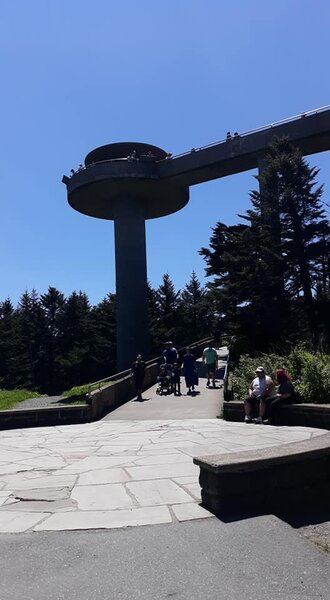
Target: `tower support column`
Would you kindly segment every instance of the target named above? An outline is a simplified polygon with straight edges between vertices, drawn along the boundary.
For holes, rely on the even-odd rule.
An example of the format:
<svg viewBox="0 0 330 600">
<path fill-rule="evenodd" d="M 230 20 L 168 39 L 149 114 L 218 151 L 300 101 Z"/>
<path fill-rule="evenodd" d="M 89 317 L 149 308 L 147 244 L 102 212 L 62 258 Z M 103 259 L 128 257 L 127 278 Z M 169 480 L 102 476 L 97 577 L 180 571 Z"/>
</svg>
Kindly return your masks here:
<svg viewBox="0 0 330 600">
<path fill-rule="evenodd" d="M 148 358 L 149 350 L 148 338 L 147 293 L 147 279 L 146 246 L 144 207 L 140 199 L 128 196 L 116 198 L 114 212 L 115 238 L 116 270 L 117 343 L 117 366 L 120 371 L 129 368 L 137 354 L 142 354 L 144 359 Z"/>
</svg>

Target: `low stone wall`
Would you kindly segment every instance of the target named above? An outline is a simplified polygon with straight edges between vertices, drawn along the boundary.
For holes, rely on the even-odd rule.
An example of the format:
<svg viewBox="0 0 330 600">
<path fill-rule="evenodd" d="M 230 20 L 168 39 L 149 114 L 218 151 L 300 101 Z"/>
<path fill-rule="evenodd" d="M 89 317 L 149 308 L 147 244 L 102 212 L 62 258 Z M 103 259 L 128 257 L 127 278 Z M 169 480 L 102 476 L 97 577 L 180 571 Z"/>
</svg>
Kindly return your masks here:
<svg viewBox="0 0 330 600">
<path fill-rule="evenodd" d="M 326 429 L 330 430 L 330 404 L 324 404 L 298 403 L 300 404 L 284 405 L 279 408 L 279 420 L 282 425 L 295 426 L 305 426 Z M 240 401 L 231 401 L 223 403 L 223 416 L 224 420 L 238 422 L 244 421 L 244 404 Z"/>
<path fill-rule="evenodd" d="M 309 440 L 251 451 L 194 458 L 194 463 L 200 467 L 200 485 L 202 489 L 202 500 L 203 506 L 218 516 L 233 515 L 248 513 L 293 513 L 297 515 L 305 506 L 316 510 L 329 506 L 330 498 L 330 433 L 316 436 Z"/>
<path fill-rule="evenodd" d="M 92 411 L 90 406 L 84 405 L 77 405 L 73 406 L 68 406 L 50 407 L 34 409 L 35 408 L 25 409 L 16 409 L 0 411 L 0 430 L 18 428 L 35 427 L 61 425 L 90 422 L 92 419 Z"/>
</svg>

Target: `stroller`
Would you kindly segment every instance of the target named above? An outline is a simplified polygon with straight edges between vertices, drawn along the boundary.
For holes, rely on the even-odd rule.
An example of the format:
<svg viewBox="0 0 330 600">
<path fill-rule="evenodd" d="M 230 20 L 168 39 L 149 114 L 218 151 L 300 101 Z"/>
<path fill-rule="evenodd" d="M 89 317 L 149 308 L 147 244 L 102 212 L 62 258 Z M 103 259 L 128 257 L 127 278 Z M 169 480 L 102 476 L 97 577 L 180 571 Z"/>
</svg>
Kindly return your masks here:
<svg viewBox="0 0 330 600">
<path fill-rule="evenodd" d="M 156 393 L 159 395 L 163 395 L 168 394 L 172 392 L 171 374 L 171 370 L 167 369 L 167 365 L 161 365 L 158 377 L 157 378 L 158 385 L 157 386 Z"/>
</svg>

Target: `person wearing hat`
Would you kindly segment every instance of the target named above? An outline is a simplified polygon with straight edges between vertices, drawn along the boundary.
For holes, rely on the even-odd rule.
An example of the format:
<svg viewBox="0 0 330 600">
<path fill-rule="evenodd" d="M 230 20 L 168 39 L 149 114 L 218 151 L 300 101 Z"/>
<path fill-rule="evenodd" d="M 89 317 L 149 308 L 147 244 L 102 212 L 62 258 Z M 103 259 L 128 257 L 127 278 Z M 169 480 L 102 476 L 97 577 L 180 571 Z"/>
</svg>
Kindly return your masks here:
<svg viewBox="0 0 330 600">
<path fill-rule="evenodd" d="M 272 378 L 266 375 L 264 367 L 260 366 L 256 370 L 256 376 L 252 381 L 249 388 L 249 397 L 244 401 L 245 415 L 245 422 L 250 423 L 254 422 L 258 424 L 262 424 L 265 416 L 267 404 L 263 401 L 272 396 L 274 389 L 274 384 Z M 256 419 L 252 419 L 252 413 L 254 406 L 259 406 L 259 415 Z"/>
</svg>

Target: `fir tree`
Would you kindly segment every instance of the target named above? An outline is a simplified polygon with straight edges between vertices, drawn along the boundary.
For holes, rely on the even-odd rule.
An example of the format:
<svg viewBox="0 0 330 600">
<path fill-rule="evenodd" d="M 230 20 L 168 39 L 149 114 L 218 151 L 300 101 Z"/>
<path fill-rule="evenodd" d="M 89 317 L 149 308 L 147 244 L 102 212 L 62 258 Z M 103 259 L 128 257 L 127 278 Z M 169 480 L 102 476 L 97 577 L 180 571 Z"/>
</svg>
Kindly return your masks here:
<svg viewBox="0 0 330 600">
<path fill-rule="evenodd" d="M 180 343 L 183 345 L 193 342 L 206 337 L 210 335 L 212 315 L 210 315 L 208 297 L 206 290 L 202 288 L 195 272 L 193 270 L 190 280 L 182 291 L 181 296 L 181 305 L 183 328 L 183 338 Z"/>
<path fill-rule="evenodd" d="M 158 288 L 156 292 L 156 304 L 159 315 L 158 328 L 158 332 L 163 342 L 169 339 L 180 343 L 180 336 L 181 332 L 179 327 L 180 319 L 179 308 L 180 310 L 180 291 L 176 292 L 172 280 L 167 272 L 163 277 L 162 283 Z"/>
<path fill-rule="evenodd" d="M 44 316 L 39 298 L 37 292 L 33 289 L 31 293 L 26 292 L 22 295 L 17 308 L 17 362 L 19 366 L 16 379 L 16 384 L 20 387 L 26 387 L 34 390 L 41 389 L 43 380 L 43 366 L 44 352 L 42 342 L 44 335 Z"/>
<path fill-rule="evenodd" d="M 65 302 L 64 295 L 55 288 L 50 286 L 46 294 L 41 295 L 40 300 L 44 316 L 44 337 L 43 342 L 45 359 L 44 360 L 44 373 L 43 390 L 50 394 L 55 394 L 58 390 L 58 386 L 61 379 L 59 364 L 60 340 L 63 333 L 61 329 L 61 325 L 63 321 L 63 313 Z"/>
<path fill-rule="evenodd" d="M 17 360 L 17 316 L 11 301 L 8 299 L 0 303 L 0 388 L 10 389 L 15 387 L 16 383 L 16 378 L 19 367 Z"/>
</svg>

